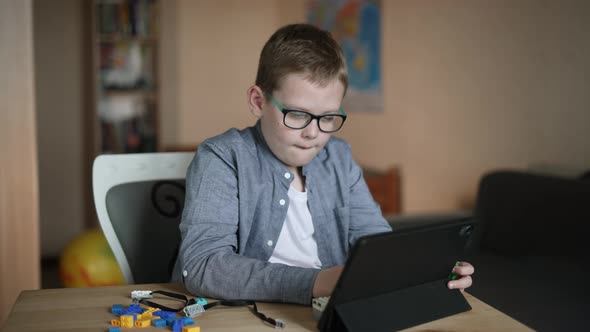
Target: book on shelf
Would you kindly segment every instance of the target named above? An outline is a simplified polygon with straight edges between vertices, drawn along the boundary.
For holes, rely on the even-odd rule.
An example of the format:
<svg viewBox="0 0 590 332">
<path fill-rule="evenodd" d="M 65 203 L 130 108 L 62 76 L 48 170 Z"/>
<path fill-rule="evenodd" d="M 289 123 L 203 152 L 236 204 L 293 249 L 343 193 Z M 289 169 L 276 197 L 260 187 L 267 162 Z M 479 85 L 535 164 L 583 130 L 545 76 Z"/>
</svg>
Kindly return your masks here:
<svg viewBox="0 0 590 332">
<path fill-rule="evenodd" d="M 155 67 L 154 62 L 153 49 L 151 45 L 142 44 L 136 41 L 121 41 L 114 43 L 101 43 L 99 47 L 100 58 L 99 62 L 100 74 L 100 84 L 105 89 L 116 89 L 120 90 L 139 89 L 152 89 L 155 87 L 154 78 Z"/>
<path fill-rule="evenodd" d="M 145 102 L 145 109 L 138 113 L 134 114 L 110 114 L 110 117 L 101 116 L 101 130 L 102 134 L 101 143 L 101 149 L 102 153 L 126 153 L 153 152 L 157 150 L 155 111 L 153 103 Z M 109 113 L 120 111 L 124 113 L 125 111 L 110 108 Z"/>
<path fill-rule="evenodd" d="M 156 33 L 157 20 L 154 6 L 156 5 L 154 0 L 140 0 L 114 1 L 98 0 L 97 5 L 98 25 L 97 29 L 100 35 L 106 35 L 143 36 L 150 36 Z"/>
<path fill-rule="evenodd" d="M 95 92 L 96 102 L 95 111 L 97 116 L 99 141 L 97 147 L 100 153 L 119 153 L 152 152 L 157 151 L 158 143 L 157 113 L 158 109 L 158 87 L 156 81 L 158 38 L 158 0 L 94 0 L 94 17 L 93 42 L 95 61 L 94 76 L 96 87 Z"/>
</svg>

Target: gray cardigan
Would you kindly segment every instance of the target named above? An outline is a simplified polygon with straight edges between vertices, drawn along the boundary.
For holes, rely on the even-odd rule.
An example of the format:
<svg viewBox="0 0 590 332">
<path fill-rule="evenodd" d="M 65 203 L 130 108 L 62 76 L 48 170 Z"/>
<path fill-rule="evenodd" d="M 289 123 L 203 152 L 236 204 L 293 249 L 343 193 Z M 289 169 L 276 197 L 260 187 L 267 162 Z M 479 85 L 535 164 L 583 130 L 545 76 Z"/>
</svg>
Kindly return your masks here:
<svg viewBox="0 0 590 332">
<path fill-rule="evenodd" d="M 268 262 L 279 236 L 289 206 L 288 189 L 294 177 L 285 175 L 290 171 L 270 152 L 258 125 L 241 130 L 233 129 L 202 142 L 187 172 L 185 205 L 180 228 L 182 241 L 173 275 L 173 280 L 182 280 L 188 291 L 196 295 L 225 299 L 245 299 L 310 304 L 312 296 L 312 290 L 318 269 L 303 268 Z M 322 151 L 302 170 L 305 177 L 309 208 L 314 226 L 319 258 L 323 268 L 344 264 L 350 247 L 361 236 L 391 230 L 369 192 L 360 168 L 352 159 L 350 145 L 338 138 L 332 136 Z"/>
</svg>

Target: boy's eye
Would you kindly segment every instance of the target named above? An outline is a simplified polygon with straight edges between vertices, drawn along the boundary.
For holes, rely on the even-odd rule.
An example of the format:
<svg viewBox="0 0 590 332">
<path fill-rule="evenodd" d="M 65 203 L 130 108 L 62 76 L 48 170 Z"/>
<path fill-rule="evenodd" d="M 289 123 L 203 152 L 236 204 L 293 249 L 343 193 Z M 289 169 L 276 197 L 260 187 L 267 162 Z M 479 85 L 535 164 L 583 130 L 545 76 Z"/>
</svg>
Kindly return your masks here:
<svg viewBox="0 0 590 332">
<path fill-rule="evenodd" d="M 321 121 L 326 123 L 333 122 L 335 121 L 337 117 L 333 115 L 326 115 L 321 118 Z"/>
<path fill-rule="evenodd" d="M 297 111 L 293 111 L 289 113 L 288 112 L 289 117 L 293 118 L 294 119 L 305 119 L 309 116 L 306 113 Z"/>
</svg>

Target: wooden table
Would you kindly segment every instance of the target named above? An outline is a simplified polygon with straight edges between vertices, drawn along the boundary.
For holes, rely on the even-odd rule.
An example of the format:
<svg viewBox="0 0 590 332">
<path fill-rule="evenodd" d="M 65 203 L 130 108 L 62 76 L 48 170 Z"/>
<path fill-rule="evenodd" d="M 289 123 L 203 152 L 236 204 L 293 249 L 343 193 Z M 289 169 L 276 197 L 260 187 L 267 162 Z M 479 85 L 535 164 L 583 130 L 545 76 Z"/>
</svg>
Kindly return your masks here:
<svg viewBox="0 0 590 332">
<path fill-rule="evenodd" d="M 117 317 L 109 312 L 112 304 L 131 304 L 130 294 L 131 290 L 166 290 L 183 293 L 187 292 L 179 284 L 147 284 L 89 288 L 52 289 L 24 291 L 20 294 L 8 318 L 2 331 L 7 332 L 44 331 L 107 331 L 110 326 L 110 320 Z M 472 296 L 464 293 L 473 310 L 411 328 L 406 331 L 531 331 L 529 328 Z M 203 332 L 214 331 L 273 331 L 272 327 L 266 325 L 252 314 L 246 307 L 216 307 L 194 319 Z M 317 331 L 316 322 L 313 318 L 311 307 L 299 305 L 267 303 L 258 303 L 259 311 L 272 318 L 280 318 L 286 322 L 286 331 Z M 135 331 L 170 331 L 170 328 L 134 328 Z M 124 331 L 133 331 L 130 329 L 120 329 Z"/>
</svg>

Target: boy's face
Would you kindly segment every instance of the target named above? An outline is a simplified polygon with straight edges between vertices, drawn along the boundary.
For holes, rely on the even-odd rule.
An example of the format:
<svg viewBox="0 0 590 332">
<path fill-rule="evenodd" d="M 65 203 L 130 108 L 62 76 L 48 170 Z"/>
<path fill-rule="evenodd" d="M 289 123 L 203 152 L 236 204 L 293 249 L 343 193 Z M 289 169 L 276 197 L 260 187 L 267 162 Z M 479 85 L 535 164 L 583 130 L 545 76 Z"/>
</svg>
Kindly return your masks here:
<svg viewBox="0 0 590 332">
<path fill-rule="evenodd" d="M 285 126 L 283 122 L 283 114 L 267 96 L 265 96 L 260 116 L 262 132 L 267 143 L 274 155 L 286 165 L 291 171 L 296 172 L 297 168 L 308 164 L 324 147 L 331 135 L 319 130 L 317 120 L 312 120 L 304 129 L 292 129 Z M 338 114 L 344 92 L 344 86 L 338 79 L 334 79 L 324 86 L 312 83 L 305 79 L 303 74 L 289 74 L 283 79 L 280 89 L 271 92 L 275 98 L 286 109 L 306 111 L 315 115 L 332 114 Z"/>
</svg>

